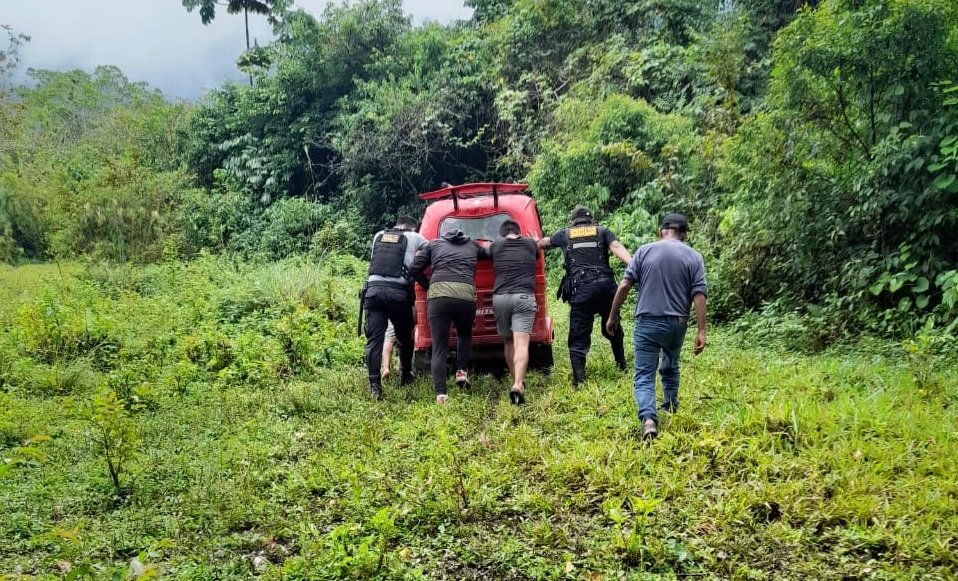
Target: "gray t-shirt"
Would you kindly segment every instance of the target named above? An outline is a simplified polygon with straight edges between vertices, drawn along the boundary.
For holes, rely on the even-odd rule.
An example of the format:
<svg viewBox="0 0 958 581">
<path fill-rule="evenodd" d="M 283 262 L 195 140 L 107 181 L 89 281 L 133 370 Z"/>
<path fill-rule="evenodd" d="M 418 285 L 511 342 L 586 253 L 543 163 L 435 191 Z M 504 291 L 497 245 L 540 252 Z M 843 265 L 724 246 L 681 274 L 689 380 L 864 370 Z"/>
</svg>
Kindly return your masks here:
<svg viewBox="0 0 958 581">
<path fill-rule="evenodd" d="M 403 233 L 407 240 L 403 263 L 408 269 L 412 263 L 418 250 L 427 244 L 426 238 L 417 233 L 408 231 Z M 399 277 L 391 277 L 376 275 L 370 275 L 368 280 L 371 282 L 385 282 L 408 283 L 406 279 Z M 383 235 L 384 231 L 380 231 L 373 237 L 373 249 L 378 239 Z"/>
<path fill-rule="evenodd" d="M 704 265 L 702 255 L 683 242 L 676 240 L 662 240 L 639 247 L 623 275 L 637 286 L 639 295 L 634 315 L 672 316 L 687 317 L 692 300 L 695 294 L 707 294 Z"/>
</svg>

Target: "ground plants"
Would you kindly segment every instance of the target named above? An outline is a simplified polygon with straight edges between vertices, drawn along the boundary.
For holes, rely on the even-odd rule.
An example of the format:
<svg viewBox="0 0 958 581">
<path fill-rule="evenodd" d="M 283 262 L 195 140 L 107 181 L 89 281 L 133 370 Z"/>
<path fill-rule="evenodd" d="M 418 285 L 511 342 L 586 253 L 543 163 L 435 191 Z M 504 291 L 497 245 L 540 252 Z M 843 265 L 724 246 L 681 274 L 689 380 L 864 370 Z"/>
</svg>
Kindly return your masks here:
<svg viewBox="0 0 958 581">
<path fill-rule="evenodd" d="M 119 363 L 112 369 L 89 368 L 91 385 L 69 394 L 31 389 L 18 372 L 6 376 L 0 396 L 0 505 L 0 572 L 46 578 L 127 576 L 146 570 L 170 578 L 344 579 L 349 578 L 659 578 L 766 579 L 810 577 L 945 578 L 958 566 L 953 409 L 958 387 L 946 371 L 953 362 L 934 333 L 912 346 L 876 341 L 804 356 L 781 344 L 739 340 L 728 330 L 714 331 L 705 355 L 685 358 L 680 412 L 662 418 L 662 435 L 651 447 L 638 441 L 629 378 L 618 372 L 598 336 L 585 388 L 572 391 L 566 357 L 559 351 L 552 375 L 531 374 L 528 406 L 510 406 L 500 379 L 479 374 L 470 393 L 453 390 L 449 405 L 436 407 L 427 379 L 405 388 L 388 381 L 384 403 L 369 402 L 350 302 L 362 275 L 350 259 L 331 259 L 317 266 L 295 261 L 266 266 L 205 257 L 189 264 L 169 263 L 94 278 L 82 265 L 32 266 L 4 270 L 0 292 L 19 308 L 64 285 L 80 285 L 94 317 L 117 313 L 108 326 L 121 345 Z M 26 372 L 45 364 L 11 347 L 18 336 L 16 310 L 4 311 L 0 344 Z M 303 310 L 311 315 L 296 337 L 307 357 L 293 360 L 282 347 L 280 321 Z M 339 303 L 347 320 L 333 325 L 325 299 Z M 566 333 L 565 307 L 554 305 L 558 337 Z M 330 340 L 349 356 L 318 357 Z M 323 282 L 330 272 L 341 273 L 324 299 Z M 252 296 L 249 309 L 226 299 Z"/>
<path fill-rule="evenodd" d="M 86 434 L 95 456 L 99 457 L 105 465 L 106 470 L 117 497 L 122 497 L 128 494 L 128 489 L 134 470 L 134 465 L 138 452 L 139 440 L 134 423 L 125 407 L 126 402 L 118 398 L 115 391 L 109 391 L 95 396 L 90 403 L 90 408 L 85 419 L 89 424 L 89 430 Z"/>
</svg>

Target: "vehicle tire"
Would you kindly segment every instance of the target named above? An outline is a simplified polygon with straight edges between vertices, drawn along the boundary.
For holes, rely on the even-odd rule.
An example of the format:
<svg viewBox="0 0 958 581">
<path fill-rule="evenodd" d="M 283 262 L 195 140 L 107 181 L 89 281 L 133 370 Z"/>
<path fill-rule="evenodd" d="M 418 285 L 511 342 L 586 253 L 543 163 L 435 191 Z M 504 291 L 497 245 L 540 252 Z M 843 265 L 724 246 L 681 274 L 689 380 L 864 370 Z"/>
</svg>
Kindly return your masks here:
<svg viewBox="0 0 958 581">
<path fill-rule="evenodd" d="M 554 364 L 552 344 L 541 343 L 530 345 L 529 362 L 529 368 L 550 373 Z"/>
<path fill-rule="evenodd" d="M 431 371 L 431 349 L 425 350 L 418 350 L 414 352 L 414 359 L 413 366 L 417 373 L 422 374 L 429 374 Z"/>
</svg>

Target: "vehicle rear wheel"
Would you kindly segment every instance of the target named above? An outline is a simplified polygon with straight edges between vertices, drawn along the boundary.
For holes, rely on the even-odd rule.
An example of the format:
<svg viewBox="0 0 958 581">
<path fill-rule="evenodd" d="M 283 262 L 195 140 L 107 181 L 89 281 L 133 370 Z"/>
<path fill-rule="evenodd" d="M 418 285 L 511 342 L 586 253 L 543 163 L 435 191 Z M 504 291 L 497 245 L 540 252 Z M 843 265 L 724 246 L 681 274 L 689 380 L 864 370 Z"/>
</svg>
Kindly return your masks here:
<svg viewBox="0 0 958 581">
<path fill-rule="evenodd" d="M 529 358 L 529 365 L 530 369 L 534 369 L 548 373 L 550 372 L 554 364 L 552 344 L 544 343 L 530 345 Z"/>
</svg>

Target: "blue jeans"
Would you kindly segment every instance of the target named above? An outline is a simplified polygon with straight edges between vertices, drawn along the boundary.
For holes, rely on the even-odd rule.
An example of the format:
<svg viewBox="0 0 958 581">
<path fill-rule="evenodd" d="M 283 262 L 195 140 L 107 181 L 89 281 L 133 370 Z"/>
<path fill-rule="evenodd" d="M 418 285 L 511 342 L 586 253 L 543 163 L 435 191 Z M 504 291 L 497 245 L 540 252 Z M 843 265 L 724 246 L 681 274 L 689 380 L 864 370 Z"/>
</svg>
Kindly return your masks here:
<svg viewBox="0 0 958 581">
<path fill-rule="evenodd" d="M 633 341 L 634 347 L 634 395 L 640 420 L 652 418 L 657 421 L 656 402 L 655 376 L 657 368 L 661 376 L 664 394 L 663 409 L 670 411 L 676 411 L 678 407 L 678 393 L 680 376 L 679 359 L 687 328 L 687 321 L 676 317 L 658 317 L 642 315 L 636 318 Z"/>
</svg>

